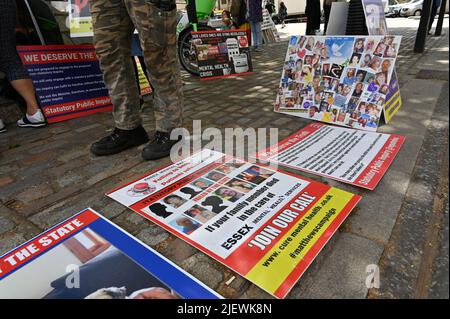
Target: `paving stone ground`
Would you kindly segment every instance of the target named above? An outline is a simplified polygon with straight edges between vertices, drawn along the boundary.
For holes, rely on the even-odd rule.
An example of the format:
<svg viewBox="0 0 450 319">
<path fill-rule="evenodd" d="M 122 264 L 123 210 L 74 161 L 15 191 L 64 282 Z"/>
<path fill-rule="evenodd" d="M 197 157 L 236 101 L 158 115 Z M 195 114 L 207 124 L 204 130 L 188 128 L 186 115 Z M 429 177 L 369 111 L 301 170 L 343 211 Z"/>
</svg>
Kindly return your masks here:
<svg viewBox="0 0 450 319">
<path fill-rule="evenodd" d="M 368 191 L 309 174 L 299 173 L 304 176 L 362 195 L 363 199 L 290 293 L 287 298 L 393 298 L 423 296 L 448 298 L 448 197 L 443 190 L 448 189 L 448 178 L 442 175 L 448 165 L 444 158 L 448 152 L 448 19 L 444 31 L 446 36 L 429 38 L 425 54 L 414 54 L 412 50 L 417 28 L 409 27 L 397 28 L 395 34 L 401 34 L 403 38 L 397 66 L 404 106 L 390 124 L 382 126 L 379 131 L 406 135 L 407 140 L 392 166 L 375 191 Z M 20 129 L 9 125 L 7 133 L 0 135 L 0 255 L 86 207 L 92 207 L 194 275 L 227 298 L 272 298 L 268 294 L 219 263 L 150 222 L 103 195 L 107 191 L 123 183 L 168 163 L 169 158 L 147 163 L 140 158 L 141 147 L 108 157 L 94 157 L 89 152 L 90 144 L 112 129 L 111 116 L 108 112 L 50 125 L 43 129 Z M 184 126 L 191 130 L 193 120 L 201 120 L 202 127 L 233 128 L 278 128 L 280 140 L 307 125 L 309 121 L 291 116 L 274 113 L 272 109 L 287 44 L 283 42 L 267 46 L 263 53 L 257 53 L 253 56 L 255 71 L 254 75 L 202 82 L 184 73 L 186 104 Z M 381 266 L 380 288 L 369 290 L 366 284 L 366 267 L 372 264 Z M 142 111 L 146 130 L 153 132 L 153 117 L 150 105 Z M 438 244 L 435 250 L 428 249 L 430 243 Z"/>
</svg>

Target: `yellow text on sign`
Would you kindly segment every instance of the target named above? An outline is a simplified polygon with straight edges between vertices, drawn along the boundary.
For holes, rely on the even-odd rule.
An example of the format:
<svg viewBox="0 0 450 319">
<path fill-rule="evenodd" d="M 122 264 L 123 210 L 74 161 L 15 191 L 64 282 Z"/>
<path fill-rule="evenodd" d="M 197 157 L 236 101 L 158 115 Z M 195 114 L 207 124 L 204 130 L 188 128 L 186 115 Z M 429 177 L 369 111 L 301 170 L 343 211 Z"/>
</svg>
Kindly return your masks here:
<svg viewBox="0 0 450 319">
<path fill-rule="evenodd" d="M 286 279 L 308 252 L 311 248 L 320 238 L 328 227 L 352 198 L 355 195 L 335 188 L 331 188 L 300 220 L 296 222 L 268 253 L 247 273 L 245 277 L 269 292 L 273 294 Z M 322 206 L 323 199 L 332 198 Z M 290 255 L 295 254 L 295 259 Z M 319 211 L 317 211 L 317 207 L 321 207 Z M 309 234 L 311 239 L 307 240 Z M 314 214 L 314 209 L 318 212 Z M 281 248 L 282 244 L 286 246 Z M 316 227 L 321 224 L 320 228 Z M 308 221 L 308 216 L 311 217 Z"/>
</svg>

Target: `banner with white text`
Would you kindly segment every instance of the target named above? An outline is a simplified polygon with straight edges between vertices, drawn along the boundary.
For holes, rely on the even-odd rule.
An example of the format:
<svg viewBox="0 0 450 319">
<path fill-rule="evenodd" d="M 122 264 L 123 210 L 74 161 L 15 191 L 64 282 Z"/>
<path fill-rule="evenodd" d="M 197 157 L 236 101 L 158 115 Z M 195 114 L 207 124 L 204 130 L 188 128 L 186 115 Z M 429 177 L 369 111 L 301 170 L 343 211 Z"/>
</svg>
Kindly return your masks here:
<svg viewBox="0 0 450 319">
<path fill-rule="evenodd" d="M 195 155 L 150 173 L 106 194 L 112 198 L 159 225 L 230 268 L 277 298 L 284 298 L 330 238 L 360 200 L 359 196 L 295 175 L 246 162 L 218 152 L 204 150 Z"/>
<path fill-rule="evenodd" d="M 53 123 L 112 109 L 112 104 L 107 90 L 103 82 L 103 78 L 93 45 L 79 45 L 75 46 L 59 45 L 50 46 L 18 46 L 17 49 L 22 62 L 27 69 L 35 86 L 42 110 L 48 122 Z"/>
<path fill-rule="evenodd" d="M 50 229 L 0 257 L 0 299 L 168 299 L 191 298 L 216 299 L 222 297 L 154 250 L 130 235 L 91 209 L 86 209 Z"/>
<path fill-rule="evenodd" d="M 320 123 L 312 123 L 277 144 L 259 152 L 256 157 L 263 161 L 268 161 L 292 168 L 323 176 L 354 185 L 372 190 L 376 187 L 396 156 L 405 140 L 405 136 L 361 131 L 357 130 L 331 126 Z"/>
</svg>

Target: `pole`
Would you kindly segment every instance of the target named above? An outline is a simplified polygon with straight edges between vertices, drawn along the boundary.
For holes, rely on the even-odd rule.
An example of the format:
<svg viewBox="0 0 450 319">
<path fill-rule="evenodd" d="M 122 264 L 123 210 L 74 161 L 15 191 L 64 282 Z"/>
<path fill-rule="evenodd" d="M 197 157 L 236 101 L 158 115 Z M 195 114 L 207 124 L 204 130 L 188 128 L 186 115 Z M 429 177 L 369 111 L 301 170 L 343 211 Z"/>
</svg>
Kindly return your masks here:
<svg viewBox="0 0 450 319">
<path fill-rule="evenodd" d="M 447 0 L 442 0 L 442 2 L 440 8 L 439 15 L 435 31 L 435 36 L 440 36 L 442 33 L 442 28 L 445 12 L 445 11 Z"/>
<path fill-rule="evenodd" d="M 426 39 L 428 31 L 428 27 L 430 19 L 431 11 L 431 7 L 433 3 L 433 0 L 424 0 L 422 8 L 422 11 L 418 30 L 415 42 L 414 51 L 416 53 L 423 53 L 425 48 Z"/>
<path fill-rule="evenodd" d="M 36 19 L 29 4 L 27 0 L 24 0 L 25 5 L 26 5 L 31 17 L 33 23 L 36 30 L 38 36 L 42 45 L 45 45 L 45 41 L 38 24 Z"/>
</svg>

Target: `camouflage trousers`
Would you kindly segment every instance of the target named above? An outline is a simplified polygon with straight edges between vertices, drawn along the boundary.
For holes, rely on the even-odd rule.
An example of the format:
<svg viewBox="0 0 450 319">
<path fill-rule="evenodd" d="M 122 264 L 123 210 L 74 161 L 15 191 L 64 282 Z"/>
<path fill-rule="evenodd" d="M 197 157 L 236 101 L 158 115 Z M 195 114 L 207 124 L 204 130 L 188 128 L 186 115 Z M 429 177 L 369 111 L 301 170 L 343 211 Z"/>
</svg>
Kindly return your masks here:
<svg viewBox="0 0 450 319">
<path fill-rule="evenodd" d="M 141 125 L 139 94 L 131 58 L 131 45 L 134 29 L 138 31 L 140 41 L 148 71 L 149 79 L 154 89 L 154 111 L 157 131 L 167 132 L 176 127 L 180 127 L 182 122 L 183 96 L 179 65 L 177 57 L 176 20 L 176 9 L 169 11 L 164 11 L 145 0 L 90 0 L 90 8 L 92 16 L 94 36 L 94 44 L 103 74 L 105 84 L 109 92 L 113 106 L 113 115 L 116 127 L 125 130 L 131 130 Z"/>
</svg>

